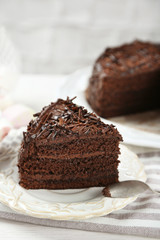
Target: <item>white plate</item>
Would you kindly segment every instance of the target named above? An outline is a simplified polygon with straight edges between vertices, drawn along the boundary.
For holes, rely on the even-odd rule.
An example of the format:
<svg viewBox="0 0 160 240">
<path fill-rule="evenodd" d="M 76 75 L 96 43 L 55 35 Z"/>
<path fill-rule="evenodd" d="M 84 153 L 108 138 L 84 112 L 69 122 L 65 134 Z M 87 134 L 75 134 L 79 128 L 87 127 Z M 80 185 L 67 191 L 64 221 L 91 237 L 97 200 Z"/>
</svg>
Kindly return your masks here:
<svg viewBox="0 0 160 240">
<path fill-rule="evenodd" d="M 108 124 L 113 123 L 118 129 L 122 135 L 125 143 L 129 144 L 155 148 L 160 148 L 160 111 L 156 111 L 146 112 L 144 113 L 131 115 L 108 119 L 108 120 L 101 118 L 103 122 L 108 123 Z M 91 68 L 81 69 L 70 75 L 68 77 L 63 85 L 59 90 L 56 97 L 65 98 L 68 96 L 73 97 L 78 96 L 74 101 L 76 103 L 83 106 L 89 110 L 89 111 L 93 111 L 86 100 L 85 95 L 85 91 L 88 85 L 89 78 L 91 75 Z"/>
<path fill-rule="evenodd" d="M 29 215 L 34 217 L 61 220 L 85 219 L 87 218 L 105 215 L 122 208 L 136 199 L 138 197 L 115 199 L 107 198 L 102 195 L 102 188 L 94 188 L 70 190 L 26 190 L 18 184 L 17 159 L 17 155 L 22 137 L 22 129 L 18 130 L 12 130 L 9 134 L 0 144 L 0 201 L 14 210 L 20 213 Z M 121 154 L 119 158 L 121 162 L 119 165 L 119 181 L 126 180 L 136 179 L 144 181 L 147 179 L 144 171 L 144 167 L 136 155 L 126 148 L 125 146 L 121 145 Z"/>
</svg>

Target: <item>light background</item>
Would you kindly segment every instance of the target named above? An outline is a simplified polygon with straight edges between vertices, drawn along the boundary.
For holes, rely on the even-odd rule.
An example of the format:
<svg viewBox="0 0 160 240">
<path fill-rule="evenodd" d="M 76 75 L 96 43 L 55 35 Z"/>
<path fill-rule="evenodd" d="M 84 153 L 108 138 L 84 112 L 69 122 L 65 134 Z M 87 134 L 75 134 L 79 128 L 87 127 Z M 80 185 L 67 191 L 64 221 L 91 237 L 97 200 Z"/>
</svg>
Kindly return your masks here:
<svg viewBox="0 0 160 240">
<path fill-rule="evenodd" d="M 78 69 L 92 64 L 105 47 L 118 45 L 135 39 L 150 40 L 160 43 L 160 0 L 0 0 L 0 24 L 5 26 L 11 39 L 15 45 L 20 55 L 21 59 L 23 73 L 61 74 L 66 73 L 70 73 Z"/>
</svg>

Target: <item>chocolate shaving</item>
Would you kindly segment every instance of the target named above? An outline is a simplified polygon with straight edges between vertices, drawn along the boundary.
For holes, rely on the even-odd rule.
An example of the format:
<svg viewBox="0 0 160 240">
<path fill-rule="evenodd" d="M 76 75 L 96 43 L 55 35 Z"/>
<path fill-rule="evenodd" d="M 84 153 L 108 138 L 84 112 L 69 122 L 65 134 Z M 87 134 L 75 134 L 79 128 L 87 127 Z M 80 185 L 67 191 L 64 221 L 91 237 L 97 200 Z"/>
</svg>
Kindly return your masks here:
<svg viewBox="0 0 160 240">
<path fill-rule="evenodd" d="M 78 116 L 80 120 L 81 118 L 81 108 L 79 108 Z"/>
<path fill-rule="evenodd" d="M 64 122 L 63 118 L 59 118 L 59 125 L 63 125 L 64 123 Z"/>
<path fill-rule="evenodd" d="M 38 117 L 40 114 L 40 112 L 33 114 L 33 117 Z"/>
<path fill-rule="evenodd" d="M 44 108 L 44 112 L 42 112 L 42 117 L 40 113 L 41 118 L 39 124 L 38 123 L 37 127 L 33 133 L 37 133 L 38 131 L 41 127 L 46 121 L 49 117 L 48 116 L 46 117 L 47 114 L 49 110 L 53 107 L 54 103 L 50 103 L 52 104 L 50 105 L 45 109 Z"/>
<path fill-rule="evenodd" d="M 69 100 L 72 101 L 77 98 L 76 96 L 71 99 Z"/>
<path fill-rule="evenodd" d="M 84 133 L 87 134 L 88 134 L 90 130 L 91 129 L 86 129 L 88 130 Z"/>
</svg>

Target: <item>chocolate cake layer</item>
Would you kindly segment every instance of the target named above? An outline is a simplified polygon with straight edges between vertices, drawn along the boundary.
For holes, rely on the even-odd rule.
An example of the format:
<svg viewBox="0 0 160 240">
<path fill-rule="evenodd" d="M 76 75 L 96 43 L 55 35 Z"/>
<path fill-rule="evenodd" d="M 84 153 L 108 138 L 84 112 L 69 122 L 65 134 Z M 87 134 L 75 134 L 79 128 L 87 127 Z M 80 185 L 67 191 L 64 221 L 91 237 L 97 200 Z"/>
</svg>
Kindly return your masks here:
<svg viewBox="0 0 160 240">
<path fill-rule="evenodd" d="M 115 116 L 154 109 L 159 108 L 160 106 L 160 46 L 153 44 L 136 41 L 131 44 L 127 44 L 120 47 L 114 48 L 110 48 L 106 49 L 104 53 L 99 57 L 95 63 L 93 70 L 92 75 L 89 81 L 89 85 L 86 93 L 86 97 L 89 103 L 95 112 L 99 115 L 106 118 Z"/>
<path fill-rule="evenodd" d="M 105 171 L 99 168 L 95 169 L 91 174 L 88 170 L 86 174 L 84 174 L 86 170 L 84 169 L 81 170 L 82 175 L 80 173 L 75 176 L 70 178 L 64 177 L 63 179 L 60 175 L 60 177 L 57 176 L 57 177 L 52 176 L 55 174 L 45 175 L 44 173 L 42 177 L 42 174 L 38 174 L 32 175 L 25 173 L 21 179 L 21 180 L 23 179 L 38 180 L 49 181 L 47 180 L 54 181 L 69 181 L 73 182 L 74 181 L 78 181 L 78 179 L 85 179 L 95 177 L 95 173 L 96 171 L 100 171 L 102 172 L 100 173 L 105 175 L 105 179 L 110 177 L 110 175 L 114 175 L 118 172 L 117 169 L 117 165 L 119 164 L 113 164 Z M 101 175 L 97 174 L 96 177 L 101 177 Z M 107 184 L 103 185 L 104 186 Z M 73 176 L 73 172 L 72 175 Z"/>
<path fill-rule="evenodd" d="M 19 162 L 18 162 L 20 181 L 20 185 L 28 189 L 38 189 L 42 188 L 53 189 L 76 188 L 106 185 L 111 182 L 116 182 L 118 179 L 118 167 L 119 143 L 122 139 L 116 128 L 112 125 L 106 125 L 92 113 L 88 113 L 87 110 L 74 104 L 71 100 L 67 99 L 66 101 L 59 99 L 56 103 L 52 103 L 47 107 L 43 108 L 41 113 L 35 114 L 35 119 L 30 122 L 27 130 L 24 134 L 24 138 L 22 144 L 19 155 Z"/>
<path fill-rule="evenodd" d="M 96 177 L 93 179 L 90 178 L 86 179 L 79 179 L 72 181 L 55 181 L 47 180 L 49 181 L 39 180 L 28 179 L 23 179 L 23 177 L 20 181 L 20 185 L 25 188 L 28 189 L 73 189 L 86 188 L 87 185 L 88 187 L 88 181 L 89 183 L 89 187 L 99 187 L 108 185 L 114 183 L 118 182 L 118 172 L 119 171 L 115 170 L 115 173 L 116 174 L 105 177 Z"/>
<path fill-rule="evenodd" d="M 46 156 L 52 155 L 52 157 L 56 156 L 60 154 L 61 156 L 66 155 L 68 156 L 74 154 L 79 154 L 81 157 L 81 154 L 85 154 L 84 153 L 84 145 L 87 149 L 87 152 L 85 152 L 86 153 L 90 153 L 100 151 L 111 151 L 111 152 L 115 151 L 119 149 L 117 141 L 117 139 L 107 137 L 101 138 L 94 138 L 96 137 L 92 138 L 92 145 L 88 140 L 88 138 L 69 141 L 65 141 L 64 143 L 55 144 L 55 143 L 48 145 L 47 144 L 43 145 L 32 143 L 29 144 L 28 147 L 29 148 L 34 150 L 34 146 L 39 149 L 38 152 L 36 150 L 35 154 L 39 156 L 39 155 L 42 156 L 48 155 Z M 20 153 L 23 154 L 23 157 L 33 156 L 34 153 L 25 151 L 26 152 Z M 65 148 L 65 152 L 64 150 Z"/>
<path fill-rule="evenodd" d="M 118 165 L 118 161 L 115 161 L 116 157 L 117 156 L 109 156 L 106 159 L 102 160 L 104 156 L 99 156 L 81 159 L 76 159 L 75 157 L 75 161 L 66 161 L 63 163 L 64 161 L 58 162 L 58 160 L 53 162 L 52 164 L 51 159 L 43 159 L 43 161 L 38 159 L 36 159 L 38 160 L 33 162 L 33 165 L 31 165 L 31 160 L 29 163 L 23 164 L 20 173 L 24 174 L 25 173 L 29 175 L 30 176 L 34 174 L 37 175 L 35 174 L 43 173 L 43 175 L 52 175 L 52 178 L 55 179 L 59 178 L 64 179 L 74 178 L 78 176 L 78 175 L 82 177 L 88 175 L 92 176 L 91 175 L 96 169 L 101 171 L 99 172 L 111 170 L 110 167 L 114 164 Z M 64 168 L 68 175 L 64 176 L 63 177 Z M 39 162 L 40 167 L 36 165 L 38 165 Z M 72 165 L 72 168 L 70 168 L 70 165 Z M 93 163 L 94 161 L 94 165 L 93 167 Z M 73 173 L 75 173 L 74 177 Z M 51 165 L 50 167 L 48 166 Z"/>
</svg>

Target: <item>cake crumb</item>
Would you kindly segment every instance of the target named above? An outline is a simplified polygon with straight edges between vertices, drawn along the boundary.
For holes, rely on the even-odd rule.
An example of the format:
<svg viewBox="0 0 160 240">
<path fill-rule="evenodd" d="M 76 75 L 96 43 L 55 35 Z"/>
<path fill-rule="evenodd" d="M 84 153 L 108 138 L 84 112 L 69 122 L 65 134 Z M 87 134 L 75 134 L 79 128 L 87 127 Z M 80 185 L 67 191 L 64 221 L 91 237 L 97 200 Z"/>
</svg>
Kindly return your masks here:
<svg viewBox="0 0 160 240">
<path fill-rule="evenodd" d="M 102 194 L 106 197 L 111 197 L 111 193 L 110 192 L 109 187 L 105 187 L 102 191 Z"/>
</svg>

